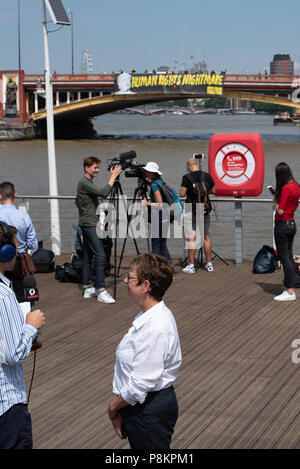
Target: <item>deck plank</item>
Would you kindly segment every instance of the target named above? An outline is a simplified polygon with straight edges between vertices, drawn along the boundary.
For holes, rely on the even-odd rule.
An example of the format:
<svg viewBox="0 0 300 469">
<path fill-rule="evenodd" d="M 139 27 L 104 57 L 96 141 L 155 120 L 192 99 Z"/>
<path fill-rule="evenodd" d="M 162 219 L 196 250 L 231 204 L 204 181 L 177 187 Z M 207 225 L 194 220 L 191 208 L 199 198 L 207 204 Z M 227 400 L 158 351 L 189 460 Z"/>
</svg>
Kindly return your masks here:
<svg viewBox="0 0 300 469">
<path fill-rule="evenodd" d="M 292 341 L 300 337 L 299 314 L 299 300 L 287 304 L 274 302 L 272 297 L 281 291 L 282 271 L 263 275 L 252 275 L 250 263 L 226 266 L 222 261 L 216 260 L 213 274 L 201 269 L 194 275 L 186 275 L 177 265 L 174 283 L 164 299 L 176 318 L 183 354 L 182 368 L 175 386 L 179 404 L 179 416 L 172 443 L 172 448 L 300 448 L 300 388 L 300 366 L 291 363 Z M 118 278 L 116 305 L 102 305 L 94 299 L 83 300 L 77 284 L 56 282 L 53 274 L 36 274 L 41 298 L 38 306 L 45 312 L 47 323 L 41 332 L 42 348 L 38 351 L 35 377 L 29 406 L 32 414 L 34 442 L 34 448 L 115 448 L 129 448 L 128 442 L 118 439 L 107 417 L 107 407 L 112 397 L 112 381 L 116 346 L 129 328 L 138 308 L 128 300 L 126 289 Z M 30 383 L 33 359 L 33 353 L 24 363 L 26 383 Z M 127 272 L 130 259 L 124 256 L 121 274 Z M 112 290 L 113 278 L 107 280 L 108 289 Z M 64 262 L 67 256 L 61 256 L 56 262 Z"/>
</svg>

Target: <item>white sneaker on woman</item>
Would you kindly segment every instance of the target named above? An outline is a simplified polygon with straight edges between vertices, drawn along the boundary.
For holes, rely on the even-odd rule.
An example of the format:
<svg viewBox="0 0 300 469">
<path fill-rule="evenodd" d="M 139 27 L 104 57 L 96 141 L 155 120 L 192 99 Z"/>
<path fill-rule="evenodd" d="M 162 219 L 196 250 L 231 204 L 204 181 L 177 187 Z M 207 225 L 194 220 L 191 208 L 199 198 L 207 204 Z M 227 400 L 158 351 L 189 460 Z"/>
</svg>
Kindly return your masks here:
<svg viewBox="0 0 300 469">
<path fill-rule="evenodd" d="M 275 297 L 274 298 L 275 301 L 292 301 L 296 300 L 296 296 L 295 293 L 291 294 L 290 294 L 285 290 L 284 289 L 283 293 Z"/>
</svg>

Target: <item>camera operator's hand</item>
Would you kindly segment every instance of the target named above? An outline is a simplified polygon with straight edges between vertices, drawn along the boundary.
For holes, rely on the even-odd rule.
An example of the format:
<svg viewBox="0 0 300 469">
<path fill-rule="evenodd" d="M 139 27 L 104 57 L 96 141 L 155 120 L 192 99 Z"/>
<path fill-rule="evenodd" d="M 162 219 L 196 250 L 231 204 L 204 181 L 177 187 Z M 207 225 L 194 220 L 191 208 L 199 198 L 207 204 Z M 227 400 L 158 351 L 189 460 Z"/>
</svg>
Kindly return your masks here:
<svg viewBox="0 0 300 469">
<path fill-rule="evenodd" d="M 108 182 L 109 185 L 113 186 L 115 179 L 119 176 L 122 171 L 122 169 L 121 165 L 116 165 L 115 167 L 111 168 L 110 169 L 110 174 L 111 174 L 110 178 Z"/>
<path fill-rule="evenodd" d="M 45 325 L 45 317 L 43 312 L 39 310 L 35 310 L 33 311 L 28 313 L 26 317 L 26 321 L 27 323 L 32 325 L 37 329 L 39 330 L 41 328 Z"/>
</svg>

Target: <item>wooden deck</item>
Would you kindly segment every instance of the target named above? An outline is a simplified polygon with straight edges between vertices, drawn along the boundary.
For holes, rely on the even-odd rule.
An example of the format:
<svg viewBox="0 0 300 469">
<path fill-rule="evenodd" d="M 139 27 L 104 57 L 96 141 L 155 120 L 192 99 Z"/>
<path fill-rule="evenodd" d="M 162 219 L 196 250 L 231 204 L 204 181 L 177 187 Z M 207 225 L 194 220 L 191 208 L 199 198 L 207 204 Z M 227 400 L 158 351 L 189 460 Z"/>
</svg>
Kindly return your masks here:
<svg viewBox="0 0 300 469">
<path fill-rule="evenodd" d="M 300 448 L 300 366 L 291 362 L 292 341 L 300 337 L 300 289 L 297 301 L 281 303 L 273 301 L 273 296 L 281 292 L 282 271 L 264 275 L 252 275 L 250 264 L 227 266 L 220 261 L 214 261 L 215 270 L 212 274 L 201 269 L 194 275 L 183 274 L 177 265 L 175 281 L 164 299 L 176 318 L 184 358 L 181 371 L 175 386 L 179 404 L 179 417 L 172 442 L 172 449 L 215 448 Z M 44 346 L 38 351 L 35 378 L 29 406 L 32 414 L 35 448 L 111 448 L 129 448 L 128 442 L 119 440 L 107 417 L 107 408 L 112 396 L 111 390 L 116 346 L 129 328 L 138 308 L 127 297 L 126 287 L 118 285 L 116 305 L 102 305 L 94 299 L 83 299 L 77 285 L 57 283 L 53 274 L 36 274 L 41 298 L 38 306 L 45 312 L 47 322 L 40 337 Z M 29 387 L 33 360 L 33 354 L 25 361 L 25 377 Z M 123 259 L 122 273 L 128 272 L 128 259 Z M 64 262 L 66 257 L 61 256 L 56 263 Z M 111 292 L 112 278 L 106 284 Z"/>
</svg>

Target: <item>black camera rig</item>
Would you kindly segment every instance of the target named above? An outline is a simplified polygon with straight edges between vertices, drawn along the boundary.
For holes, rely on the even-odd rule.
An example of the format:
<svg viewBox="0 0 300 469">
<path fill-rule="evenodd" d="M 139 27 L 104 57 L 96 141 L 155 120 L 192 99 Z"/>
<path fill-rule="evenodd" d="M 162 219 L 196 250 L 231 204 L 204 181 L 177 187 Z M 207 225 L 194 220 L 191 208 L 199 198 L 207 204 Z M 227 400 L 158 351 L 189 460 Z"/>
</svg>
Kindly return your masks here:
<svg viewBox="0 0 300 469">
<path fill-rule="evenodd" d="M 146 163 L 138 163 L 131 161 L 136 157 L 136 153 L 133 149 L 133 151 L 124 152 L 119 155 L 111 160 L 108 166 L 108 170 L 115 167 L 116 165 L 120 165 L 125 172 L 125 177 L 132 178 L 137 178 L 140 180 L 145 180 L 145 184 L 146 182 L 145 177 L 145 173 L 143 169 Z"/>
<path fill-rule="evenodd" d="M 193 154 L 193 157 L 196 159 L 201 161 L 207 157 L 202 153 L 195 153 L 197 154 Z"/>
<path fill-rule="evenodd" d="M 117 156 L 112 159 L 111 160 L 108 166 L 108 170 L 115 167 L 115 166 L 119 165 L 122 167 L 122 171 L 128 168 L 132 165 L 132 160 L 137 157 L 136 156 L 136 152 L 134 151 L 127 151 L 129 152 L 124 152 Z"/>
</svg>

